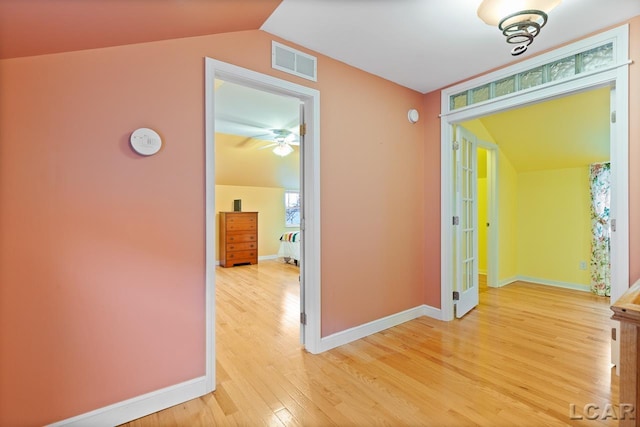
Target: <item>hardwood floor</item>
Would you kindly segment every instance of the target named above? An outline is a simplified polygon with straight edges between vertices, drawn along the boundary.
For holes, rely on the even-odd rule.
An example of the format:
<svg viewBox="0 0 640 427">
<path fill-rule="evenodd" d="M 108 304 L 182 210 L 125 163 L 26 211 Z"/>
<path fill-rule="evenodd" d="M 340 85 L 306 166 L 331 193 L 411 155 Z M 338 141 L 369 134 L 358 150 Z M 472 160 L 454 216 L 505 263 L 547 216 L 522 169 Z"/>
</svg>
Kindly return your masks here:
<svg viewBox="0 0 640 427">
<path fill-rule="evenodd" d="M 298 344 L 298 268 L 270 260 L 256 265 L 217 270 L 217 390 L 211 394 L 126 424 L 130 427 L 158 426 L 269 425 L 330 426 L 464 426 L 468 425 L 507 426 L 616 425 L 617 406 L 605 406 L 618 401 L 618 380 L 609 363 L 609 300 L 586 293 L 519 282 L 498 289 L 488 288 L 480 294 L 480 305 L 460 321 L 443 322 L 423 317 L 319 355 L 308 354 Z"/>
</svg>

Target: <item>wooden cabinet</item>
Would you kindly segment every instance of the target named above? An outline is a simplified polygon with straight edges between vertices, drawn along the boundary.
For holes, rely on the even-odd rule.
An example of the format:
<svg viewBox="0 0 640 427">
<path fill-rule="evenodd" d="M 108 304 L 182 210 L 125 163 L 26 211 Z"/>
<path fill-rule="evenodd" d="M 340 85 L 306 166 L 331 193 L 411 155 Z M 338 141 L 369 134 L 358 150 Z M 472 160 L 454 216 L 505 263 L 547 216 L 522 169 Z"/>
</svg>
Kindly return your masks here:
<svg viewBox="0 0 640 427">
<path fill-rule="evenodd" d="M 241 264 L 257 264 L 258 260 L 258 212 L 220 212 L 219 215 L 220 224 L 219 229 L 219 251 L 220 265 L 223 267 L 230 267 Z"/>
<path fill-rule="evenodd" d="M 638 417 L 638 408 L 640 408 L 640 280 L 638 280 L 610 307 L 614 313 L 612 319 L 620 321 L 620 346 L 619 381 L 619 412 L 615 413 L 620 427 L 640 425 L 640 417 Z"/>
</svg>

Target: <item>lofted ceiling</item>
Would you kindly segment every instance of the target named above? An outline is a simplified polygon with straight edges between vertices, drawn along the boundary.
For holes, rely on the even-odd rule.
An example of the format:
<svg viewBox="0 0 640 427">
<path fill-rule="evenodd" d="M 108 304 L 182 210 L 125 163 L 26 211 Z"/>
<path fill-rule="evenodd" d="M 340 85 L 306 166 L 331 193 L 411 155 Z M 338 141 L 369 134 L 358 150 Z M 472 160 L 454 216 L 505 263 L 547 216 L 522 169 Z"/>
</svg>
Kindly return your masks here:
<svg viewBox="0 0 640 427">
<path fill-rule="evenodd" d="M 605 87 L 491 115 L 461 124 L 481 139 L 496 143 L 518 173 L 542 170 L 580 167 L 593 163 L 610 160 L 610 89 Z"/>
<path fill-rule="evenodd" d="M 258 29 L 279 5 L 282 0 L 0 0 L 0 59 L 64 52 L 204 35 Z"/>
</svg>

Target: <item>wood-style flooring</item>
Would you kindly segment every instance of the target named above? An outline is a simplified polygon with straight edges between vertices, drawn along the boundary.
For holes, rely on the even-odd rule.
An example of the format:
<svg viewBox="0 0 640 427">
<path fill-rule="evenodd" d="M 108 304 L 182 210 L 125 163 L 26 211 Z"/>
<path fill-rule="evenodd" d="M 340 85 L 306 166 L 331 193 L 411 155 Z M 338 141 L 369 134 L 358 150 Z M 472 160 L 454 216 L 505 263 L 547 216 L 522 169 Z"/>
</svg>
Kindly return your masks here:
<svg viewBox="0 0 640 427">
<path fill-rule="evenodd" d="M 519 282 L 498 289 L 485 287 L 480 294 L 480 305 L 461 320 L 445 322 L 423 317 L 318 355 L 306 353 L 299 344 L 298 268 L 278 261 L 266 261 L 256 265 L 217 269 L 216 292 L 217 330 L 217 390 L 211 394 L 128 423 L 127 427 L 164 426 L 419 426 L 507 426 L 618 425 L 615 419 L 618 397 L 618 379 L 610 364 L 610 319 L 609 300 L 583 292 Z"/>
</svg>

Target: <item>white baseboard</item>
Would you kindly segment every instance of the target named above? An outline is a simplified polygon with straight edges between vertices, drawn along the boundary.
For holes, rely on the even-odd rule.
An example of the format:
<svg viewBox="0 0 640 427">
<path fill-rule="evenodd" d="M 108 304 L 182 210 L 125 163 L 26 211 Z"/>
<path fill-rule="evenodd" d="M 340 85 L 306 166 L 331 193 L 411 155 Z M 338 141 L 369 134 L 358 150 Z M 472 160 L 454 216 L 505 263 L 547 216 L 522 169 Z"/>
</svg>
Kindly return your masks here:
<svg viewBox="0 0 640 427">
<path fill-rule="evenodd" d="M 210 392 L 206 386 L 206 377 L 204 376 L 149 393 L 77 416 L 51 424 L 51 427 L 71 426 L 76 427 L 110 427 L 124 423 L 204 395 Z"/>
<path fill-rule="evenodd" d="M 430 317 L 441 320 L 441 310 L 427 305 L 423 305 L 410 309 L 355 327 L 321 338 L 320 349 L 320 353 L 357 340 L 414 319 L 424 316 Z"/>
<path fill-rule="evenodd" d="M 502 287 L 510 284 L 519 280 L 518 276 L 514 276 L 514 277 L 509 278 L 498 281 L 497 287 Z"/>
<path fill-rule="evenodd" d="M 525 276 L 517 276 L 517 280 L 527 282 L 544 285 L 562 288 L 582 291 L 586 292 L 590 292 L 590 288 L 589 285 L 571 283 L 551 280 L 537 278 Z"/>
</svg>

